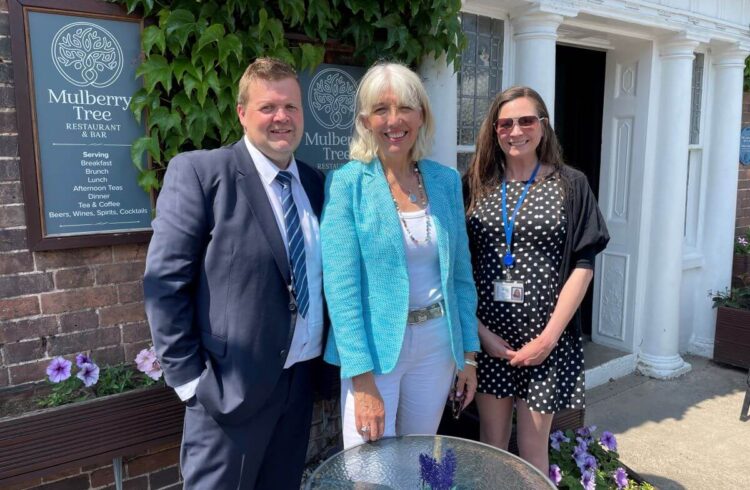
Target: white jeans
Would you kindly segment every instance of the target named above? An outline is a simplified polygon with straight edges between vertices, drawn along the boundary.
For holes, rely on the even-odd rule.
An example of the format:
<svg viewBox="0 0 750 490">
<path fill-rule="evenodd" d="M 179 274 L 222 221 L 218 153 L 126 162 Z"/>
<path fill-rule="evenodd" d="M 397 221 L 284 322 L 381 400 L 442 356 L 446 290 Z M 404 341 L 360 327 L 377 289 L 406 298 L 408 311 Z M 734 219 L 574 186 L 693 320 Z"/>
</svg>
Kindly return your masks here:
<svg viewBox="0 0 750 490">
<path fill-rule="evenodd" d="M 374 375 L 375 383 L 385 404 L 385 426 L 384 437 L 409 434 L 435 434 L 441 418 L 454 376 L 455 362 L 452 355 L 449 329 L 445 316 L 414 325 L 407 325 L 399 358 L 395 367 L 389 374 Z M 345 449 L 365 442 L 355 423 L 355 406 L 351 378 L 343 378 L 341 386 L 343 440 Z"/>
</svg>

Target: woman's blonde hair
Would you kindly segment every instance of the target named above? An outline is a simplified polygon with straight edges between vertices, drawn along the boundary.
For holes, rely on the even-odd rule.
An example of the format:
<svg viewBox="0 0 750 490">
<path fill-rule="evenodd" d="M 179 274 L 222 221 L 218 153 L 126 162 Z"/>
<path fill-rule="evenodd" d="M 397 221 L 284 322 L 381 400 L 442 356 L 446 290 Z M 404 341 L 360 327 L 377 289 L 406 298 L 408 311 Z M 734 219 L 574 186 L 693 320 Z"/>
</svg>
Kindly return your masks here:
<svg viewBox="0 0 750 490">
<path fill-rule="evenodd" d="M 378 62 L 367 71 L 360 83 L 356 93 L 355 122 L 355 129 L 350 145 L 349 152 L 351 158 L 367 163 L 373 160 L 377 155 L 377 143 L 371 132 L 364 126 L 363 119 L 369 116 L 373 108 L 383 94 L 389 90 L 394 94 L 401 104 L 421 110 L 423 123 L 414 146 L 411 151 L 410 156 L 411 160 L 420 160 L 429 154 L 434 133 L 434 121 L 426 91 L 418 75 L 404 65 L 394 62 Z"/>
</svg>

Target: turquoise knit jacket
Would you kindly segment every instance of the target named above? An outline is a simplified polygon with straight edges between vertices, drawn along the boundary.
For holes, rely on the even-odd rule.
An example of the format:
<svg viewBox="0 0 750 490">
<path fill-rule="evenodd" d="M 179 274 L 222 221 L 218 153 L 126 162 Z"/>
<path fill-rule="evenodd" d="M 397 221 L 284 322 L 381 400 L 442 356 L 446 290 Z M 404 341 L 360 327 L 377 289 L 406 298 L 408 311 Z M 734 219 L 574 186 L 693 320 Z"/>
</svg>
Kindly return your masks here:
<svg viewBox="0 0 750 490">
<path fill-rule="evenodd" d="M 395 369 L 406 329 L 409 300 L 409 283 L 401 226 L 381 164 L 376 158 L 368 164 L 353 160 L 327 176 L 325 203 L 320 227 L 322 250 L 324 289 L 332 326 L 323 357 L 327 362 L 341 366 L 341 378 L 348 378 L 370 371 L 380 375 Z M 464 216 L 460 176 L 455 170 L 429 160 L 421 160 L 418 164 L 423 178 L 438 246 L 442 287 L 454 358 L 460 370 L 464 365 L 464 352 L 480 350 L 476 314 L 477 302 Z"/>
</svg>

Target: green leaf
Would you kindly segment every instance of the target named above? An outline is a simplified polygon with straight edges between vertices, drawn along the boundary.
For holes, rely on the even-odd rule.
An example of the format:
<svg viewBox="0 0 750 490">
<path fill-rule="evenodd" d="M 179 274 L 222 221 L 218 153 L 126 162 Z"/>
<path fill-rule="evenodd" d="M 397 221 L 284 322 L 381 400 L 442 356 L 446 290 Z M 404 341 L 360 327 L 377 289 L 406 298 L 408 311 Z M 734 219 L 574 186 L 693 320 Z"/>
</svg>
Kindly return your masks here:
<svg viewBox="0 0 750 490">
<path fill-rule="evenodd" d="M 290 27 L 294 27 L 301 24 L 304 18 L 305 10 L 305 5 L 303 0 L 278 0 L 277 4 L 283 16 L 286 20 L 286 24 Z"/>
<path fill-rule="evenodd" d="M 219 40 L 218 46 L 219 48 L 219 53 L 218 58 L 219 64 L 223 64 L 230 54 L 234 54 L 238 62 L 242 60 L 242 43 L 239 37 L 235 33 L 231 33 Z"/>
<path fill-rule="evenodd" d="M 299 45 L 300 58 L 296 63 L 300 70 L 314 70 L 319 64 L 323 62 L 325 51 L 324 46 L 318 46 L 307 43 Z"/>
<path fill-rule="evenodd" d="M 156 85 L 160 83 L 168 93 L 171 89 L 172 74 L 171 67 L 164 56 L 158 55 L 152 55 L 138 67 L 136 71 L 136 76 L 143 76 L 144 80 L 144 85 L 147 91 L 151 92 L 155 89 Z"/>
<path fill-rule="evenodd" d="M 217 63 L 218 53 L 218 47 L 214 45 L 207 45 L 201 51 L 197 51 L 198 55 L 193 57 L 193 61 L 200 67 L 213 70 L 215 69 Z M 200 63 L 196 63 L 197 60 Z"/>
<path fill-rule="evenodd" d="M 194 77 L 190 73 L 186 73 L 183 78 L 183 85 L 185 93 L 188 98 L 192 98 L 192 92 L 198 88 L 202 81 Z"/>
<path fill-rule="evenodd" d="M 133 113 L 135 117 L 137 122 L 140 123 L 144 109 L 148 107 L 153 101 L 157 97 L 152 93 L 148 93 L 145 88 L 141 88 L 134 94 L 131 100 L 130 105 L 130 109 Z"/>
<path fill-rule="evenodd" d="M 161 188 L 161 183 L 158 178 L 158 174 L 156 170 L 152 169 L 148 169 L 139 172 L 138 179 L 138 185 L 145 191 L 149 193 L 152 191 L 157 190 Z M 124 391 L 124 387 L 120 387 L 115 391 L 116 393 Z"/>
<path fill-rule="evenodd" d="M 197 51 L 201 51 L 201 49 L 207 45 L 213 43 L 217 43 L 224 36 L 225 32 L 224 26 L 219 24 L 212 24 L 203 32 L 197 44 Z"/>
<path fill-rule="evenodd" d="M 160 106 L 149 114 L 149 122 L 150 128 L 156 127 L 163 138 L 168 134 L 171 129 L 179 127 L 181 122 L 180 116 L 176 113 L 172 112 L 165 106 Z"/>
<path fill-rule="evenodd" d="M 268 14 L 265 8 L 261 8 L 259 12 L 258 31 L 258 35 L 262 38 L 266 31 L 266 27 L 268 20 Z"/>
<path fill-rule="evenodd" d="M 221 96 L 222 91 L 221 86 L 218 75 L 217 75 L 216 71 L 212 70 L 207 70 L 203 80 L 207 87 L 213 90 L 213 91 L 217 96 Z"/>
<path fill-rule="evenodd" d="M 165 32 L 167 37 L 172 37 L 182 49 L 185 45 L 189 36 L 196 28 L 196 21 L 194 16 L 190 11 L 183 9 L 178 9 L 173 11 L 172 11 L 166 20 Z"/>
<path fill-rule="evenodd" d="M 160 53 L 164 54 L 166 47 L 165 32 L 158 27 L 153 25 L 143 30 L 142 37 L 142 49 L 144 53 L 150 53 L 155 44 L 160 49 Z"/>
<path fill-rule="evenodd" d="M 282 45 L 284 38 L 284 31 L 283 24 L 277 19 L 269 19 L 267 24 L 268 30 L 272 37 L 273 41 L 271 45 L 275 47 Z"/>
<path fill-rule="evenodd" d="M 131 158 L 133 162 L 139 170 L 143 170 L 144 166 L 143 164 L 145 155 L 144 152 L 148 151 L 151 156 L 154 160 L 158 160 L 159 158 L 160 151 L 157 139 L 152 136 L 142 136 L 134 141 L 131 147 Z"/>
<path fill-rule="evenodd" d="M 175 59 L 172 63 L 172 67 L 175 78 L 179 84 L 182 80 L 184 73 L 190 73 L 194 78 L 199 79 L 201 78 L 199 72 L 192 62 L 186 58 L 180 57 Z"/>
<path fill-rule="evenodd" d="M 203 148 L 203 140 L 206 133 L 207 125 L 207 115 L 202 111 L 194 111 L 188 115 L 187 123 L 188 125 L 188 134 L 193 144 L 197 148 Z"/>
<path fill-rule="evenodd" d="M 189 110 L 191 106 L 191 102 L 188 95 L 184 92 L 179 92 L 172 98 L 171 103 L 171 108 L 174 113 L 179 111 L 184 114 L 186 110 Z"/>
</svg>

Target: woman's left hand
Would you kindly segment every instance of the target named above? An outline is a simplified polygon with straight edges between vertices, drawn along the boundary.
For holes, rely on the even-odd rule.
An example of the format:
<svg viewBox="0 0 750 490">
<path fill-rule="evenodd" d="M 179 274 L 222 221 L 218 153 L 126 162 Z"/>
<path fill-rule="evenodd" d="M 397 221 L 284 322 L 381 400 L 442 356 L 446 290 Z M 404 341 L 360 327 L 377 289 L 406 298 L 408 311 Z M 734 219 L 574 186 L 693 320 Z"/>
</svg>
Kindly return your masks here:
<svg viewBox="0 0 750 490">
<path fill-rule="evenodd" d="M 457 372 L 456 389 L 456 396 L 462 396 L 465 392 L 465 397 L 462 409 L 469 405 L 474 398 L 477 387 L 477 383 L 476 368 L 473 366 L 468 364 L 464 364 L 464 369 Z"/>
<path fill-rule="evenodd" d="M 511 366 L 518 367 L 535 366 L 541 364 L 549 355 L 555 346 L 557 342 L 550 342 L 544 335 L 540 335 L 529 342 L 516 352 L 515 356 L 509 361 Z"/>
</svg>

